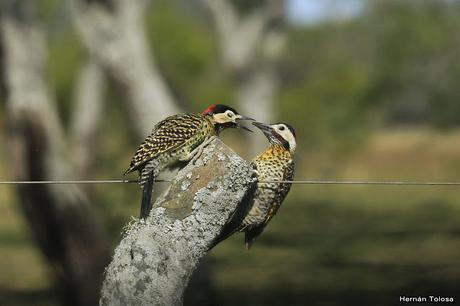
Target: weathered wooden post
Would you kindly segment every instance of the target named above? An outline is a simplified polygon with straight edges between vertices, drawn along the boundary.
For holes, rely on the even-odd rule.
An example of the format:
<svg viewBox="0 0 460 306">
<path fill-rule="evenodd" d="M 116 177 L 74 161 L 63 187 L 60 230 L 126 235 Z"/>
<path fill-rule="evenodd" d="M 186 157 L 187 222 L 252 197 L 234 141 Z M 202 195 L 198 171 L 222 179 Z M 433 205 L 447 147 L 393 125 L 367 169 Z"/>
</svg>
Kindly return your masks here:
<svg viewBox="0 0 460 306">
<path fill-rule="evenodd" d="M 180 171 L 166 192 L 158 198 L 150 215 L 146 222 L 138 222 L 132 225 L 116 249 L 113 259 L 106 272 L 100 303 L 102 305 L 182 305 L 182 296 L 190 278 L 200 260 L 205 256 L 214 238 L 218 236 L 226 222 L 233 216 L 239 204 L 252 195 L 254 184 L 253 173 L 249 164 L 216 138 L 205 149 L 195 165 L 189 164 Z"/>
</svg>

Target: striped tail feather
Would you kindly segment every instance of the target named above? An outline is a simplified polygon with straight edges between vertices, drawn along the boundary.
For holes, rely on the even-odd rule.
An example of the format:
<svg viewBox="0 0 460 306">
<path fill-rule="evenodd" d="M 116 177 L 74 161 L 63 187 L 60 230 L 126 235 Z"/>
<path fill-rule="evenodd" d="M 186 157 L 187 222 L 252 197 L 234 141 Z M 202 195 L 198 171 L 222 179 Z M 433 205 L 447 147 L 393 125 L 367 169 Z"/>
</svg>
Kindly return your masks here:
<svg viewBox="0 0 460 306">
<path fill-rule="evenodd" d="M 140 218 L 145 220 L 148 216 L 152 207 L 152 197 L 154 178 L 155 177 L 153 171 L 151 171 L 148 175 L 147 179 L 143 185 L 142 198 L 140 213 Z"/>
</svg>

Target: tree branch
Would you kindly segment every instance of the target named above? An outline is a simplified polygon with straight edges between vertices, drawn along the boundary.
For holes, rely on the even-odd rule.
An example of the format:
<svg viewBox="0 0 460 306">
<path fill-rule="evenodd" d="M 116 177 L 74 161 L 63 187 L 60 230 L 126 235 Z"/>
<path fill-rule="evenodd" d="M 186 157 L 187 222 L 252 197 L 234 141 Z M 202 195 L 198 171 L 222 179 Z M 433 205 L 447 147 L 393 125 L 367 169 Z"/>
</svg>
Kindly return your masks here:
<svg viewBox="0 0 460 306">
<path fill-rule="evenodd" d="M 248 67 L 254 63 L 254 58 L 258 56 L 258 51 L 264 43 L 265 34 L 270 27 L 274 20 L 279 18 L 283 11 L 284 1 L 276 0 L 270 0 L 259 9 L 254 10 L 246 15 L 240 15 L 230 0 L 199 0 L 207 10 L 214 25 L 222 60 L 224 65 L 231 74 L 240 74 L 246 72 Z"/>
<path fill-rule="evenodd" d="M 138 222 L 131 226 L 117 248 L 112 262 L 107 269 L 101 297 L 100 305 L 164 305 L 173 306 L 182 304 L 182 296 L 190 278 L 200 260 L 204 257 L 215 239 L 229 219 L 240 214 L 234 211 L 246 208 L 239 203 L 245 203 L 247 197 L 252 195 L 254 184 L 252 168 L 235 153 L 217 139 L 207 146 L 195 165 L 190 164 L 181 170 L 168 189 L 154 204 L 154 208 L 146 222 Z"/>
<path fill-rule="evenodd" d="M 157 67 L 150 56 L 152 52 L 149 48 L 145 37 L 144 16 L 148 2 L 144 0 L 140 1 L 110 0 L 110 5 L 101 5 L 98 1 L 76 0 L 70 0 L 73 18 L 85 45 L 90 52 L 99 62 L 102 66 L 108 69 L 114 77 L 124 85 L 127 91 L 127 102 L 136 127 L 139 134 L 145 136 L 146 131 L 150 131 L 153 123 L 159 121 L 168 115 L 178 112 L 178 108 Z"/>
<path fill-rule="evenodd" d="M 246 67 L 254 55 L 258 41 L 264 28 L 265 17 L 259 10 L 245 17 L 240 16 L 234 6 L 228 0 L 200 0 L 209 13 L 213 24 L 215 25 L 216 38 L 218 42 L 222 60 L 225 68 L 232 73 L 237 72 Z"/>
<path fill-rule="evenodd" d="M 83 66 L 77 80 L 75 92 L 75 107 L 73 114 L 70 139 L 70 144 L 73 164 L 75 169 L 74 174 L 74 178 L 85 178 L 94 161 L 96 147 L 95 142 L 100 124 L 103 118 L 104 102 L 104 95 L 106 84 L 104 72 L 100 66 L 91 57 Z"/>
</svg>

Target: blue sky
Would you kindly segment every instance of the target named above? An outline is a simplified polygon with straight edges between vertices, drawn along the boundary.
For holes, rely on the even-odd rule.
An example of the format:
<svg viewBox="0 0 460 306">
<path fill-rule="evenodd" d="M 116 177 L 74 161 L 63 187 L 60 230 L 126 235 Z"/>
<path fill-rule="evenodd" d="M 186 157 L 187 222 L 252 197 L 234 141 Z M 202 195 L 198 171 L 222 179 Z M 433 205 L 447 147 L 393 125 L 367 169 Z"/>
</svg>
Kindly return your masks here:
<svg viewBox="0 0 460 306">
<path fill-rule="evenodd" d="M 352 17 L 359 13 L 362 8 L 362 0 L 288 0 L 288 14 L 289 18 L 293 23 L 300 24 L 312 24 L 331 19 L 344 19 Z"/>
</svg>

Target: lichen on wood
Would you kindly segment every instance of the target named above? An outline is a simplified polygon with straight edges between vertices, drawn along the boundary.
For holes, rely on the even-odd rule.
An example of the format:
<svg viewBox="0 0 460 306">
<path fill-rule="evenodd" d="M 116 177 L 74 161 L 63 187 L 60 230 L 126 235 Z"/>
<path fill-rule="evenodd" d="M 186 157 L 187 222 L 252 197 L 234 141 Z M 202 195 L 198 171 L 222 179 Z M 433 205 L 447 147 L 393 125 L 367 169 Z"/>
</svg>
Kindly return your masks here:
<svg viewBox="0 0 460 306">
<path fill-rule="evenodd" d="M 189 164 L 180 171 L 169 187 L 155 202 L 152 211 L 146 221 L 136 222 L 130 226 L 115 252 L 113 259 L 106 272 L 100 303 L 102 305 L 182 305 L 182 296 L 190 278 L 200 260 L 204 257 L 215 239 L 235 212 L 252 192 L 255 182 L 252 169 L 249 164 L 216 138 L 204 149 L 202 154 L 194 164 Z"/>
</svg>

